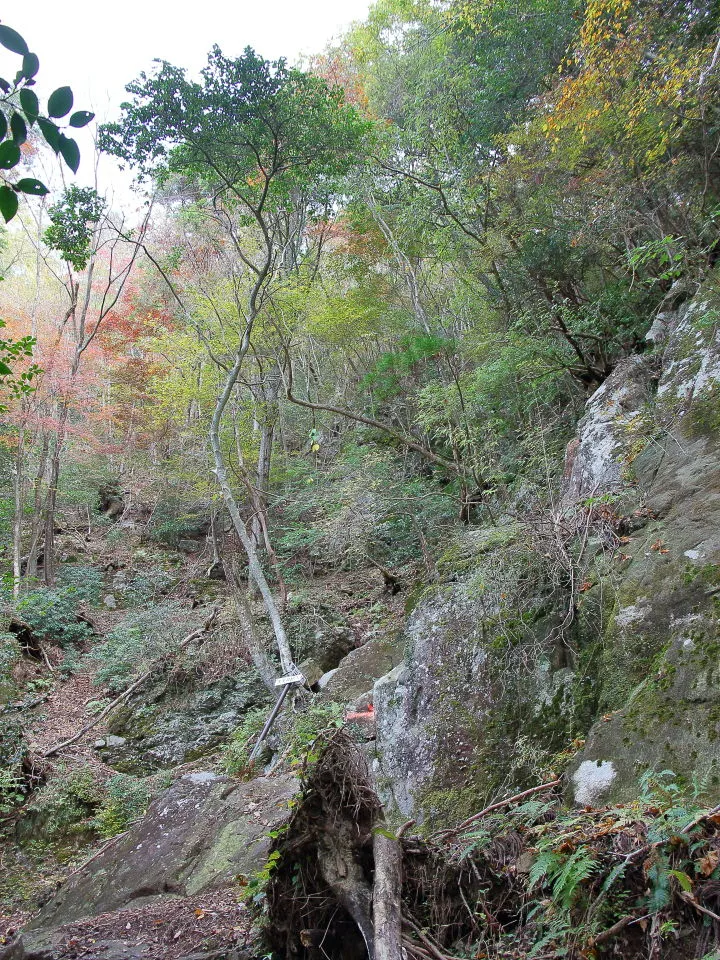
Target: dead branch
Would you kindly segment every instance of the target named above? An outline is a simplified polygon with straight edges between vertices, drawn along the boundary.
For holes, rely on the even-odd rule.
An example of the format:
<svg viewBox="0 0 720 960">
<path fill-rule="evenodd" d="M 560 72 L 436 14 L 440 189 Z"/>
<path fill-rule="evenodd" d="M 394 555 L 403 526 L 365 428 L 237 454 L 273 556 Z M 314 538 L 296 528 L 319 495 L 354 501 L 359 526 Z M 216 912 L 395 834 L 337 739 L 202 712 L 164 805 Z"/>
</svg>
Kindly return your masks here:
<svg viewBox="0 0 720 960">
<path fill-rule="evenodd" d="M 46 759 L 81 739 L 85 734 L 95 727 L 136 690 L 154 673 L 158 665 L 156 661 L 124 691 L 95 717 L 91 722 L 87 724 L 74 736 L 50 748 L 41 755 L 40 759 Z M 178 649 L 183 649 L 206 632 L 214 621 L 218 612 L 214 608 L 212 613 L 204 625 L 192 632 L 181 641 Z"/>
<path fill-rule="evenodd" d="M 561 784 L 561 779 L 556 780 L 536 786 L 498 802 L 492 804 L 454 828 L 443 830 L 433 834 L 433 838 L 447 837 L 456 835 L 464 830 L 488 814 L 496 810 L 514 803 L 536 793 L 554 788 Z"/>
</svg>

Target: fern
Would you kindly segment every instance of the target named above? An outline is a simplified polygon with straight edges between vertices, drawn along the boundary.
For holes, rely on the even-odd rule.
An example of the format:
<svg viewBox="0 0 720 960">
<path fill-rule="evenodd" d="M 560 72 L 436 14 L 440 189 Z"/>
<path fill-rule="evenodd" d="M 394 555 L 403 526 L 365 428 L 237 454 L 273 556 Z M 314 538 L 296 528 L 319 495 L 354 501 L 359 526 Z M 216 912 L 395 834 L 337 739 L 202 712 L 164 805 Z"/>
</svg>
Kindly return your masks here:
<svg viewBox="0 0 720 960">
<path fill-rule="evenodd" d="M 540 853 L 533 863 L 529 872 L 529 889 L 533 889 L 545 881 L 548 877 L 552 877 L 557 869 L 558 865 L 562 863 L 562 857 L 556 853 L 549 851 L 545 851 Z"/>
<path fill-rule="evenodd" d="M 647 871 L 647 877 L 650 884 L 650 891 L 647 902 L 649 912 L 654 913 L 658 912 L 670 902 L 671 895 L 670 890 L 670 865 L 667 857 L 657 853 L 655 861 Z"/>
<path fill-rule="evenodd" d="M 569 911 L 575 899 L 576 893 L 583 882 L 593 875 L 598 866 L 597 860 L 593 852 L 588 847 L 580 847 L 568 858 L 562 869 L 553 882 L 553 898 L 565 911 Z"/>
</svg>

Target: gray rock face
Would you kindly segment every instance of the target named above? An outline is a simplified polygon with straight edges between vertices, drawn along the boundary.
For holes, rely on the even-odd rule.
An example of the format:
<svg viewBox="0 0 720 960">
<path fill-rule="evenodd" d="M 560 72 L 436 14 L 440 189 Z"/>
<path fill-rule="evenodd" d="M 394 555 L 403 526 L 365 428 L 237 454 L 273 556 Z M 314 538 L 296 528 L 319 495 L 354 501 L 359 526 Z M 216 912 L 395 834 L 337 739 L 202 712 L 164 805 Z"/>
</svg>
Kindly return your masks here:
<svg viewBox="0 0 720 960">
<path fill-rule="evenodd" d="M 499 532 L 495 529 L 467 532 L 464 558 L 453 561 L 456 569 L 464 565 L 471 570 L 427 594 L 410 617 L 405 631 L 406 659 L 375 684 L 373 694 L 376 719 L 376 755 L 373 766 L 377 787 L 390 813 L 403 818 L 462 818 L 461 802 L 473 803 L 476 810 L 484 795 L 493 789 L 492 773 L 498 730 L 491 730 L 492 719 L 508 708 L 530 724 L 540 716 L 545 705 L 561 695 L 560 680 L 568 671 L 551 669 L 550 651 L 541 637 L 522 625 L 509 626 L 517 615 L 508 601 L 516 592 L 519 569 L 513 565 L 525 555 L 521 529 L 511 528 Z M 513 746 L 503 747 L 507 770 L 512 768 Z M 517 653 L 506 645 L 510 629 L 516 631 Z M 528 620 L 539 599 L 526 597 Z"/>
<path fill-rule="evenodd" d="M 648 518 L 640 531 L 635 531 L 625 549 L 627 560 L 615 589 L 614 605 L 603 634 L 600 674 L 601 704 L 611 715 L 593 726 L 573 774 L 575 802 L 586 803 L 591 789 L 594 802 L 607 802 L 637 795 L 637 779 L 649 770 L 670 770 L 691 780 L 693 776 L 705 781 L 708 796 L 720 798 L 720 646 L 716 600 L 720 586 L 720 335 L 716 324 L 705 325 L 706 316 L 720 306 L 720 295 L 710 284 L 679 315 L 666 315 L 652 338 L 661 345 L 658 392 L 646 416 L 646 442 L 638 445 L 623 497 L 632 497 Z M 580 450 L 587 448 L 592 427 L 585 421 L 581 425 Z M 579 453 L 574 471 L 580 476 L 589 470 L 586 455 Z M 595 769 L 592 790 L 587 777 L 591 767 Z M 614 776 L 600 777 L 598 772 L 612 769 Z"/>
<path fill-rule="evenodd" d="M 299 788 L 295 777 L 259 778 L 246 784 L 212 776 L 207 778 L 195 776 L 182 778 L 152 804 L 144 818 L 116 843 L 72 877 L 35 919 L 29 928 L 53 928 L 70 921 L 115 910 L 144 898 L 172 894 L 188 897 L 213 887 L 220 887 L 239 875 L 248 875 L 262 867 L 270 846 L 269 832 L 285 821 L 289 814 L 288 804 Z"/>
<path fill-rule="evenodd" d="M 563 652 L 552 645 L 557 634 L 556 603 L 533 559 L 532 529 L 517 528 L 516 538 L 482 547 L 483 530 L 467 534 L 478 542 L 449 565 L 452 576 L 428 593 L 407 622 L 405 660 L 375 684 L 376 732 L 375 778 L 384 800 L 396 816 L 450 820 L 473 789 L 477 811 L 499 770 L 505 788 L 520 774 L 536 782 L 543 769 L 532 761 L 546 749 L 548 758 L 577 734 L 577 720 L 566 724 L 567 710 L 582 710 L 582 723 L 603 716 L 590 730 L 585 748 L 571 771 L 573 799 L 582 804 L 637 796 L 638 778 L 650 768 L 705 778 L 708 794 L 720 800 L 720 659 L 717 606 L 720 578 L 720 335 L 714 316 L 720 315 L 720 291 L 711 286 L 679 314 L 665 316 L 653 334 L 654 355 L 626 358 L 588 402 L 574 442 L 569 446 L 561 506 L 570 527 L 580 517 L 585 528 L 589 498 L 600 498 L 606 525 L 625 523 L 629 533 L 612 559 L 602 530 L 586 544 L 587 583 L 577 597 L 575 652 L 563 663 Z M 572 674 L 573 659 L 592 654 L 589 686 Z"/>
<path fill-rule="evenodd" d="M 103 750 L 103 760 L 122 772 L 143 775 L 203 756 L 228 739 L 237 727 L 248 709 L 268 703 L 268 693 L 258 677 L 247 675 L 229 677 L 201 690 L 177 690 L 162 684 L 138 696 L 128 706 L 117 711 L 110 725 L 111 734 Z"/>
<path fill-rule="evenodd" d="M 613 372 L 587 402 L 585 415 L 578 425 L 578 440 L 571 444 L 568 451 L 563 488 L 563 500 L 572 503 L 591 496 L 598 496 L 619 490 L 623 486 L 621 453 L 628 443 L 628 428 L 650 396 L 651 374 L 648 361 L 641 357 L 629 357 L 619 363 Z"/>
<path fill-rule="evenodd" d="M 371 690 L 375 681 L 393 669 L 402 659 L 405 642 L 404 636 L 393 639 L 374 638 L 345 656 L 337 668 L 324 675 L 319 683 L 324 698 L 343 703 L 349 703 Z"/>
</svg>

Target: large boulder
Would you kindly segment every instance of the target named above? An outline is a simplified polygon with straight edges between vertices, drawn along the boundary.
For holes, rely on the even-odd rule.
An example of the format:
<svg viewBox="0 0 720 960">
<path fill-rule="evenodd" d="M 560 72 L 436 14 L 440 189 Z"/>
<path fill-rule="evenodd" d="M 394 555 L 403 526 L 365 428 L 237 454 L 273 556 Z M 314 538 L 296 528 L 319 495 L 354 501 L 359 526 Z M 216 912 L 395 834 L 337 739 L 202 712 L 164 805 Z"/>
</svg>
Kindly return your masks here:
<svg viewBox="0 0 720 960">
<path fill-rule="evenodd" d="M 602 718 L 592 727 L 585 748 L 571 771 L 571 794 L 577 803 L 606 802 L 636 796 L 638 779 L 648 770 L 669 770 L 688 782 L 694 779 L 710 799 L 720 799 L 720 635 L 718 631 L 718 597 L 720 590 L 720 343 L 717 320 L 720 292 L 713 281 L 680 313 L 662 316 L 651 331 L 660 365 L 656 398 L 639 413 L 644 427 L 633 444 L 606 454 L 618 458 L 623 472 L 623 498 L 632 499 L 644 519 L 640 529 L 632 530 L 624 545 L 621 572 L 613 579 L 599 579 L 594 592 L 604 591 L 606 612 L 597 646 L 597 685 Z M 580 475 L 586 468 L 581 462 L 574 470 Z M 580 450 L 586 441 L 581 431 Z"/>
<path fill-rule="evenodd" d="M 8 957 L 31 955 L 38 945 L 52 940 L 54 930 L 73 921 L 171 897 L 189 897 L 226 886 L 242 875 L 249 876 L 263 867 L 271 846 L 270 832 L 282 825 L 290 815 L 289 805 L 298 790 L 297 778 L 286 775 L 240 783 L 209 773 L 196 773 L 183 777 L 153 803 L 143 819 L 71 877 L 34 920 L 22 937 L 24 954 L 16 943 Z"/>
<path fill-rule="evenodd" d="M 360 647 L 347 654 L 336 668 L 322 678 L 320 684 L 324 699 L 344 703 L 351 703 L 372 689 L 374 682 L 389 672 L 402 660 L 405 640 L 401 635 L 396 637 L 375 637 Z"/>
<path fill-rule="evenodd" d="M 543 757 L 566 738 L 565 699 L 572 674 L 563 664 L 551 631 L 558 616 L 552 591 L 544 578 L 541 559 L 533 549 L 524 526 L 511 526 L 468 531 L 452 545 L 439 565 L 442 582 L 427 590 L 408 619 L 404 635 L 405 659 L 375 684 L 373 693 L 376 721 L 376 740 L 373 770 L 376 784 L 391 819 L 415 819 L 445 825 L 478 809 L 500 784 L 520 782 L 529 775 L 539 775 Z"/>
</svg>

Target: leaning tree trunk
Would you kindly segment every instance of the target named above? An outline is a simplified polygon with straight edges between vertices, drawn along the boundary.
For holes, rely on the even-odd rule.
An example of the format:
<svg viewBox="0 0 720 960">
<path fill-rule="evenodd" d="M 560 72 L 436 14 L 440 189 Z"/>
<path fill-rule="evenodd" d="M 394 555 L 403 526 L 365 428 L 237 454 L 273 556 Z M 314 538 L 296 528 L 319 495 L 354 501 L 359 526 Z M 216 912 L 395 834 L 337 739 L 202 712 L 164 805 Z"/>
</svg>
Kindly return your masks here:
<svg viewBox="0 0 720 960">
<path fill-rule="evenodd" d="M 257 556 L 253 542 L 247 531 L 228 480 L 228 476 L 220 441 L 220 428 L 223 414 L 238 380 L 243 363 L 249 347 L 252 322 L 248 324 L 234 364 L 227 376 L 225 384 L 215 408 L 211 422 L 210 433 L 210 440 L 215 466 L 215 472 L 222 495 L 236 533 L 241 542 L 247 557 L 250 577 L 257 586 L 272 625 L 283 673 L 291 673 L 295 670 L 288 640 L 282 622 L 279 610 Z"/>
<path fill-rule="evenodd" d="M 373 891 L 373 919 L 375 954 L 375 960 L 403 960 L 401 896 L 402 892 L 402 847 L 399 840 L 386 834 L 382 821 L 376 827 L 373 837 L 373 854 L 375 871 Z"/>
<path fill-rule="evenodd" d="M 256 420 L 260 429 L 260 440 L 257 464 L 255 490 L 255 506 L 252 523 L 252 534 L 257 548 L 264 542 L 270 551 L 267 533 L 267 511 L 272 453 L 275 429 L 278 413 L 278 397 L 281 381 L 279 368 L 276 363 L 271 370 L 264 376 L 261 371 L 262 382 L 252 391 L 255 399 L 260 408 L 260 415 Z"/>
<path fill-rule="evenodd" d="M 222 562 L 228 584 L 232 587 L 233 593 L 234 614 L 247 651 L 250 656 L 254 666 L 266 687 L 273 696 L 277 696 L 277 689 L 275 685 L 275 670 L 256 632 L 251 609 L 243 587 L 238 580 L 234 567 L 231 563 L 223 559 Z"/>
</svg>

